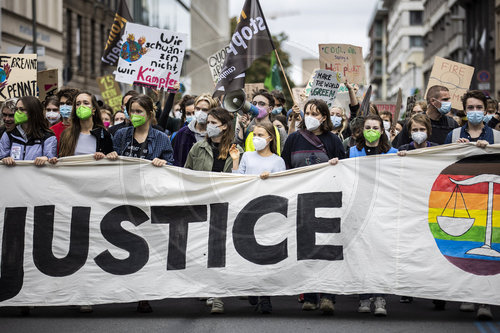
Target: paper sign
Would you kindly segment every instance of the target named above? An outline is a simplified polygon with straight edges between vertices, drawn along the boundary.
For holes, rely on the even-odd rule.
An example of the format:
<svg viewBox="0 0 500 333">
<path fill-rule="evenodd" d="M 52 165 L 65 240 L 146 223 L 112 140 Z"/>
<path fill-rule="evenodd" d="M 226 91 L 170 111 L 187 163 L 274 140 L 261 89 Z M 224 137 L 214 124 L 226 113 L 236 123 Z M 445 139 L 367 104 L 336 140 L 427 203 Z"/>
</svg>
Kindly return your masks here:
<svg viewBox="0 0 500 333">
<path fill-rule="evenodd" d="M 392 112 L 391 113 L 393 116 L 396 110 L 396 103 L 394 103 L 383 101 L 376 101 L 372 103 L 377 107 L 377 108 L 379 112 L 386 111 Z"/>
<path fill-rule="evenodd" d="M 32 96 L 37 96 L 37 54 L 0 54 L 0 101 L 15 97 Z"/>
<path fill-rule="evenodd" d="M 114 72 L 116 81 L 147 87 L 153 89 L 172 89 L 175 84 L 179 82 L 180 75 L 186 46 L 187 35 L 166 30 L 127 22 L 125 28 L 122 40 L 122 46 L 117 68 L 118 69 Z"/>
<path fill-rule="evenodd" d="M 114 79 L 113 75 L 109 74 L 109 75 L 98 77 L 96 80 L 99 86 L 100 92 L 101 90 L 101 95 L 105 103 L 109 105 L 115 113 L 121 109 L 121 105 L 122 99 L 121 90 L 118 84 Z"/>
<path fill-rule="evenodd" d="M 45 101 L 46 97 L 55 95 L 57 93 L 58 85 L 58 69 L 50 69 L 52 70 L 41 71 L 37 72 L 37 82 L 39 94 L 39 101 Z"/>
<path fill-rule="evenodd" d="M 244 88 L 247 100 L 250 101 L 255 93 L 261 89 L 265 89 L 264 84 L 265 83 L 247 83 Z"/>
<path fill-rule="evenodd" d="M 469 88 L 474 71 L 474 67 L 473 67 L 436 56 L 434 59 L 434 63 L 429 80 L 425 96 L 426 97 L 429 88 L 435 85 L 441 85 L 447 87 L 449 90 L 452 104 L 452 108 L 459 110 L 463 110 L 463 106 L 461 100 L 461 98 Z"/>
<path fill-rule="evenodd" d="M 314 82 L 314 78 L 316 74 L 316 72 L 320 69 L 318 68 L 314 70 L 313 71 L 309 80 L 305 88 L 304 89 L 304 93 L 306 97 L 309 97 L 313 82 Z"/>
<path fill-rule="evenodd" d="M 227 55 L 227 51 L 230 49 L 228 45 L 222 49 L 218 51 L 214 54 L 207 58 L 207 60 L 212 76 L 212 78 L 214 82 L 214 84 L 217 84 L 219 77 L 219 76 L 221 72 Z"/>
<path fill-rule="evenodd" d="M 342 74 L 338 72 L 334 72 L 327 70 L 318 70 L 315 75 L 310 94 L 309 95 L 309 99 L 319 99 L 324 100 L 327 104 L 329 108 L 333 106 L 337 91 L 339 88 L 342 81 Z"/>
<path fill-rule="evenodd" d="M 298 105 L 301 111 L 304 107 L 307 100 L 307 97 L 304 92 L 304 88 L 300 88 L 296 87 L 291 89 L 294 97 L 294 100 Z"/>
<path fill-rule="evenodd" d="M 349 83 L 366 84 L 365 73 L 365 69 L 362 51 L 362 47 L 346 44 L 319 44 L 320 69 L 324 69 L 336 72 L 340 72 L 348 81 Z"/>
</svg>

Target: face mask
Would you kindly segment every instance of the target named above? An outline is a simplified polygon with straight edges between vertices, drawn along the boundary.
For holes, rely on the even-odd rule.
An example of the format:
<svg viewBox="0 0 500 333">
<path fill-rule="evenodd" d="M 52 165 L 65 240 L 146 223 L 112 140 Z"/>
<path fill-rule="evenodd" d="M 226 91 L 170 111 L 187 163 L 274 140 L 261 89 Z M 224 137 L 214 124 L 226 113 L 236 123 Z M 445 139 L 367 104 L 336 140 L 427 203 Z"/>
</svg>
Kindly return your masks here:
<svg viewBox="0 0 500 333">
<path fill-rule="evenodd" d="M 14 115 L 15 125 L 26 123 L 28 121 L 28 117 L 27 113 L 22 112 L 19 110 L 17 110 Z"/>
<path fill-rule="evenodd" d="M 488 123 L 493 117 L 493 115 L 492 114 L 488 114 L 484 116 L 483 120 L 485 124 L 489 124 Z"/>
<path fill-rule="evenodd" d="M 89 119 L 92 115 L 92 110 L 90 107 L 83 105 L 81 105 L 77 108 L 76 113 L 77 117 L 83 120 Z"/>
<path fill-rule="evenodd" d="M 146 123 L 146 117 L 144 116 L 133 114 L 131 117 L 131 121 L 134 128 L 138 127 Z"/>
<path fill-rule="evenodd" d="M 426 141 L 427 137 L 427 134 L 428 133 L 419 131 L 420 132 L 412 132 L 411 136 L 413 141 L 414 141 L 418 144 L 420 144 Z"/>
<path fill-rule="evenodd" d="M 338 116 L 331 116 L 331 120 L 333 124 L 333 127 L 336 128 L 341 126 L 342 122 L 342 118 Z"/>
<path fill-rule="evenodd" d="M 189 123 L 193 120 L 194 117 L 192 116 L 187 116 L 186 118 L 186 122 Z"/>
<path fill-rule="evenodd" d="M 370 129 L 363 131 L 364 138 L 370 143 L 377 141 L 380 138 L 381 134 L 378 130 Z"/>
<path fill-rule="evenodd" d="M 126 105 L 125 107 L 124 105 L 124 110 L 123 111 L 125 115 L 126 119 L 130 119 L 130 117 L 127 111 Z"/>
<path fill-rule="evenodd" d="M 267 144 L 267 140 L 265 138 L 259 137 L 254 136 L 253 139 L 253 143 L 256 150 L 256 151 L 260 151 L 266 148 Z"/>
<path fill-rule="evenodd" d="M 484 117 L 484 112 L 480 110 L 474 110 L 472 111 L 467 111 L 467 118 L 469 122 L 473 125 L 477 125 L 481 123 L 483 121 Z"/>
<path fill-rule="evenodd" d="M 206 129 L 206 133 L 210 138 L 219 136 L 221 133 L 221 132 L 220 128 L 216 125 L 212 124 L 208 124 Z"/>
<path fill-rule="evenodd" d="M 441 102 L 441 106 L 438 110 L 440 113 L 444 115 L 450 112 L 451 108 L 451 102 L 443 101 Z"/>
<path fill-rule="evenodd" d="M 199 110 L 200 111 L 195 111 L 195 115 L 197 122 L 201 124 L 205 124 L 207 120 L 208 114 L 206 112 Z"/>
<path fill-rule="evenodd" d="M 72 108 L 72 106 L 63 104 L 65 105 L 61 105 L 59 109 L 60 109 L 60 114 L 62 118 L 69 118 L 71 114 Z"/>
<path fill-rule="evenodd" d="M 109 128 L 110 124 L 110 122 L 108 121 L 107 121 L 103 122 L 103 123 L 105 127 L 105 128 Z"/>
<path fill-rule="evenodd" d="M 311 116 L 306 116 L 305 119 L 305 123 L 307 130 L 312 131 L 316 130 L 321 125 L 320 121 L 316 118 Z"/>
<path fill-rule="evenodd" d="M 114 124 L 114 125 L 118 125 L 124 122 L 122 121 L 124 120 L 117 120 L 119 121 L 115 121 Z"/>
<path fill-rule="evenodd" d="M 383 121 L 383 125 L 385 130 L 388 131 L 390 130 L 391 124 L 389 121 Z"/>
<path fill-rule="evenodd" d="M 277 115 L 281 113 L 282 113 L 283 107 L 277 107 L 272 110 L 272 114 Z"/>
<path fill-rule="evenodd" d="M 60 113 L 58 112 L 53 111 L 49 111 L 47 112 L 46 113 L 46 119 L 48 120 L 51 125 L 56 123 L 59 119 L 60 117 Z"/>
</svg>

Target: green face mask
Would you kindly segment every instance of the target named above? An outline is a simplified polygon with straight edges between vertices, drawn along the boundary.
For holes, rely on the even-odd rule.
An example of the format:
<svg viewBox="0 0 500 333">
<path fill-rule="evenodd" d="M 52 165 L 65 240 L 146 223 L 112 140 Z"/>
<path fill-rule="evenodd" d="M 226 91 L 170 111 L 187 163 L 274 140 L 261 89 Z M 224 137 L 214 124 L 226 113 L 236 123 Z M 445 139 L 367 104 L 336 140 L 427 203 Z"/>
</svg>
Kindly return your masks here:
<svg viewBox="0 0 500 333">
<path fill-rule="evenodd" d="M 15 125 L 26 123 L 28 121 L 28 117 L 27 113 L 23 112 L 19 110 L 17 110 L 14 115 Z"/>
<path fill-rule="evenodd" d="M 130 119 L 134 127 L 135 128 L 140 126 L 146 123 L 146 117 L 144 116 L 134 114 L 132 115 L 131 115 Z"/>
<path fill-rule="evenodd" d="M 381 134 L 378 130 L 370 129 L 363 131 L 364 138 L 369 142 L 371 143 L 376 141 L 380 138 Z"/>
<path fill-rule="evenodd" d="M 76 116 L 82 120 L 85 120 L 91 117 L 92 115 L 92 109 L 89 107 L 84 105 L 80 105 L 76 110 Z"/>
</svg>

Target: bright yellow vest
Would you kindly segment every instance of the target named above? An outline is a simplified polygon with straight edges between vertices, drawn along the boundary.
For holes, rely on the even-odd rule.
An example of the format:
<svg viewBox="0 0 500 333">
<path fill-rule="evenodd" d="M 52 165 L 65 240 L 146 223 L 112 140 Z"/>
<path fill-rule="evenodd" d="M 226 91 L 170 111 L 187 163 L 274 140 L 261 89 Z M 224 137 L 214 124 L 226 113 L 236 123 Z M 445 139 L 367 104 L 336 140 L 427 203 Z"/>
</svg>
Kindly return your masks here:
<svg viewBox="0 0 500 333">
<path fill-rule="evenodd" d="M 248 135 L 245 142 L 245 151 L 255 151 L 255 148 L 253 142 L 253 131 L 248 134 Z M 277 126 L 273 126 L 275 130 L 276 138 L 277 155 L 280 156 L 281 156 L 280 137 L 279 130 L 275 127 Z"/>
</svg>

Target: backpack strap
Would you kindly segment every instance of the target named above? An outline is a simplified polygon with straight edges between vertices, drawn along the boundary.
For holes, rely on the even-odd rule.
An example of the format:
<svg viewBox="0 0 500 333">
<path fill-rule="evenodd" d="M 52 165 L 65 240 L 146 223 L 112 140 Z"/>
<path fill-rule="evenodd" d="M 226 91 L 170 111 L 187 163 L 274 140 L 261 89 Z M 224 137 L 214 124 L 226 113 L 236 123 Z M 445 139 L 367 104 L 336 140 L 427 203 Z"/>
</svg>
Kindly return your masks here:
<svg viewBox="0 0 500 333">
<path fill-rule="evenodd" d="M 298 131 L 305 139 L 315 147 L 323 152 L 328 155 L 328 154 L 324 145 L 318 137 L 311 132 L 310 131 L 302 130 L 302 129 Z"/>
</svg>

